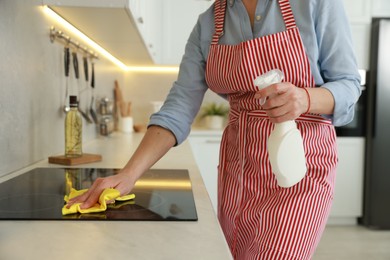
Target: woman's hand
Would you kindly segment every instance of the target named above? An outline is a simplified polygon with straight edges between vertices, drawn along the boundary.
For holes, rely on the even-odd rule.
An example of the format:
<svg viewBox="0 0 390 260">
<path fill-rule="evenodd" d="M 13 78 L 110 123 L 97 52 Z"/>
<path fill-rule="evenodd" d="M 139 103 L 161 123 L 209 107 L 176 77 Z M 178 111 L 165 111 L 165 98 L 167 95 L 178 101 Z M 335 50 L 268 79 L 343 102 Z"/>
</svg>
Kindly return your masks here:
<svg viewBox="0 0 390 260">
<path fill-rule="evenodd" d="M 69 201 L 67 205 L 68 209 L 72 205 L 76 203 L 82 203 L 80 206 L 81 209 L 86 209 L 91 207 L 96 204 L 99 200 L 99 198 L 104 189 L 109 188 L 115 188 L 120 192 L 120 196 L 126 195 L 130 193 L 133 187 L 135 182 L 127 175 L 122 173 L 118 173 L 118 174 L 111 176 L 96 179 L 93 184 L 88 190 L 87 192 L 80 196 L 74 198 Z"/>
<path fill-rule="evenodd" d="M 269 117 L 271 122 L 275 123 L 279 123 L 298 118 L 302 113 L 308 112 L 309 105 L 309 99 L 308 94 L 303 88 L 299 88 L 288 82 L 279 83 L 273 84 L 263 89 L 256 92 L 255 97 L 257 99 L 266 98 L 266 100 L 262 107 L 266 112 Z"/>
<path fill-rule="evenodd" d="M 81 208 L 83 209 L 90 208 L 98 202 L 100 196 L 104 189 L 109 188 L 114 188 L 119 190 L 121 196 L 126 195 L 131 192 L 136 182 L 142 174 L 158 161 L 161 157 L 167 153 L 169 149 L 175 145 L 176 141 L 175 137 L 172 132 L 164 128 L 157 126 L 150 126 L 144 136 L 140 144 L 133 155 L 123 169 L 117 174 L 112 176 L 96 179 L 90 189 L 82 195 L 74 198 L 68 202 L 67 206 L 68 208 L 75 203 L 82 203 Z"/>
</svg>

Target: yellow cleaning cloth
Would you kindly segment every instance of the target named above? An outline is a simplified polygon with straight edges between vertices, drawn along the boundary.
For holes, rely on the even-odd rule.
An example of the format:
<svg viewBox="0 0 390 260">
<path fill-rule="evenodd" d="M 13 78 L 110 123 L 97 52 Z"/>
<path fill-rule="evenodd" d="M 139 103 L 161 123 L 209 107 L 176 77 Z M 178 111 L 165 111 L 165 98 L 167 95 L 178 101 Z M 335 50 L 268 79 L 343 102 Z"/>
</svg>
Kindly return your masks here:
<svg viewBox="0 0 390 260">
<path fill-rule="evenodd" d="M 97 203 L 93 206 L 89 208 L 85 209 L 80 208 L 81 203 L 77 203 L 73 204 L 70 208 L 67 208 L 66 205 L 62 208 L 62 215 L 74 214 L 75 213 L 88 213 L 101 212 L 107 210 L 107 201 L 113 200 L 122 201 L 130 200 L 135 198 L 135 194 L 124 195 L 126 196 L 120 196 L 120 192 L 113 188 L 106 188 L 102 193 L 99 198 L 99 203 Z M 72 188 L 69 195 L 65 195 L 64 199 L 67 203 L 71 199 L 75 197 L 79 196 L 87 192 L 87 189 L 81 190 L 76 190 Z"/>
</svg>

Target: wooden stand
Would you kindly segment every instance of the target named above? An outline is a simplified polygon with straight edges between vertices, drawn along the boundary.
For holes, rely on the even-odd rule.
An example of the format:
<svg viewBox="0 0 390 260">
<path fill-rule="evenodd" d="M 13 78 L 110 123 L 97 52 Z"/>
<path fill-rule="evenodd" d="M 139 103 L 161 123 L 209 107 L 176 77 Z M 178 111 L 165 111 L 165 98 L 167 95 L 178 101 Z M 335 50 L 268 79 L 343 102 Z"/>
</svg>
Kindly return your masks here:
<svg viewBox="0 0 390 260">
<path fill-rule="evenodd" d="M 65 155 L 55 156 L 51 156 L 48 158 L 48 162 L 51 163 L 55 164 L 68 165 L 76 165 L 89 163 L 101 161 L 102 160 L 102 156 L 97 154 L 90 154 L 84 153 L 82 156 L 78 157 L 66 157 Z"/>
</svg>

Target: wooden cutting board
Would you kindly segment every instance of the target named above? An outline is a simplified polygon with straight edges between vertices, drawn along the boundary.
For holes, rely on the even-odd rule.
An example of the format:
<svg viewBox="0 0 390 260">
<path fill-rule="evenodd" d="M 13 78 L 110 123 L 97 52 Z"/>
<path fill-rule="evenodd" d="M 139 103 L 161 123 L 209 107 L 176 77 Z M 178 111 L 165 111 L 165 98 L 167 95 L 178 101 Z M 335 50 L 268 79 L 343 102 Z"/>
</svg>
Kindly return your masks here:
<svg viewBox="0 0 390 260">
<path fill-rule="evenodd" d="M 76 165 L 89 163 L 101 161 L 102 160 L 102 156 L 97 154 L 92 154 L 84 153 L 82 156 L 78 157 L 66 157 L 65 155 L 55 156 L 51 156 L 48 158 L 48 162 L 51 163 L 55 164 L 68 165 Z"/>
</svg>

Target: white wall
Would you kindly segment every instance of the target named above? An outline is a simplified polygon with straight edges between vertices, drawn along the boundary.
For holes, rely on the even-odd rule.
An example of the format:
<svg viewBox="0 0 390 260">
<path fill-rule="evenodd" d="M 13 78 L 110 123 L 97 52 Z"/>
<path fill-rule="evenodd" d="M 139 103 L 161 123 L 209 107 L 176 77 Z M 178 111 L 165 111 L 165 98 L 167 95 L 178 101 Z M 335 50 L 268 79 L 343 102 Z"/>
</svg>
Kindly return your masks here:
<svg viewBox="0 0 390 260">
<path fill-rule="evenodd" d="M 122 88 L 125 96 L 128 101 L 131 101 L 133 105 L 133 115 L 135 124 L 147 124 L 149 117 L 153 110 L 152 108 L 151 101 L 164 101 L 171 88 L 173 83 L 177 78 L 177 73 L 173 73 L 127 72 L 125 75 L 125 83 Z M 218 102 L 225 102 L 222 98 L 209 90 L 205 93 L 203 104 L 213 101 Z M 195 124 L 200 124 L 199 120 L 195 119 Z"/>
<path fill-rule="evenodd" d="M 0 109 L 1 113 L 0 134 L 0 176 L 1 176 L 46 158 L 51 155 L 63 153 L 64 145 L 64 113 L 60 111 L 65 95 L 65 82 L 63 74 L 63 45 L 59 43 L 51 43 L 49 39 L 49 27 L 54 24 L 58 29 L 62 29 L 44 13 L 39 0 L 0 0 Z M 98 96 L 112 96 L 112 90 L 115 78 L 123 82 L 123 73 L 102 58 L 96 62 L 96 91 Z M 96 136 L 95 126 L 84 123 L 84 130 L 83 137 L 86 142 Z"/>
</svg>

